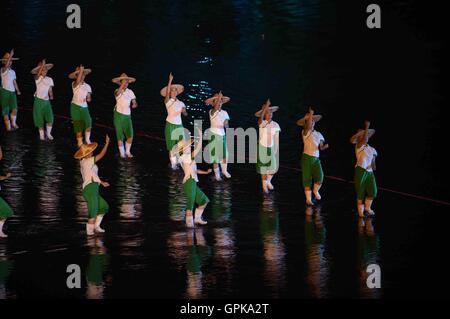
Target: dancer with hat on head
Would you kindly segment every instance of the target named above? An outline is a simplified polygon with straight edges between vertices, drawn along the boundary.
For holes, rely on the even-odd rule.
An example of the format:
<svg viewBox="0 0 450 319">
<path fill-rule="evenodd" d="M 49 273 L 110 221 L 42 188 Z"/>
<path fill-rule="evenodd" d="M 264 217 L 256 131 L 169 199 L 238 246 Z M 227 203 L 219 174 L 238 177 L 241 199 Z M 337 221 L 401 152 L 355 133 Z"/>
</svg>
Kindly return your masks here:
<svg viewBox="0 0 450 319">
<path fill-rule="evenodd" d="M 11 50 L 11 52 L 5 54 L 1 60 L 3 65 L 1 69 L 1 78 L 0 99 L 0 104 L 2 109 L 2 113 L 7 132 L 13 129 L 18 129 L 19 127 L 17 124 L 17 95 L 22 95 L 18 85 L 15 71 L 11 68 L 12 66 L 12 61 L 20 60 L 14 57 L 14 50 Z"/>
<path fill-rule="evenodd" d="M 69 75 L 69 78 L 73 80 L 72 84 L 73 96 L 70 109 L 70 112 L 78 147 L 80 147 L 83 143 L 83 132 L 84 134 L 86 144 L 91 144 L 90 135 L 91 137 L 92 123 L 92 118 L 91 118 L 88 106 L 88 102 L 91 102 L 92 98 L 91 96 L 92 92 L 91 86 L 85 82 L 85 77 L 91 73 L 91 69 L 87 69 L 81 64 L 76 70 Z"/>
<path fill-rule="evenodd" d="M 34 95 L 33 114 L 33 119 L 35 126 L 39 131 L 39 138 L 43 142 L 46 138 L 51 141 L 53 140 L 53 136 L 51 135 L 54 118 L 52 107 L 50 100 L 54 99 L 53 92 L 54 83 L 53 79 L 47 76 L 47 72 L 55 66 L 49 63 L 47 63 L 45 59 L 30 71 L 34 75 L 36 87 L 36 91 Z"/>
<path fill-rule="evenodd" d="M 198 186 L 198 174 L 203 175 L 209 175 L 213 170 L 209 169 L 206 171 L 197 169 L 195 158 L 202 149 L 202 139 L 201 130 L 197 128 L 199 132 L 199 140 L 193 152 L 191 152 L 191 147 L 194 143 L 194 139 L 187 140 L 183 139 L 178 142 L 173 150 L 180 158 L 181 165 L 184 172 L 183 185 L 185 195 L 187 200 L 186 213 L 186 226 L 189 228 L 193 228 L 194 224 L 199 225 L 206 225 L 207 223 L 202 217 L 204 210 L 209 202 L 208 198 Z M 195 204 L 197 204 L 197 208 L 195 210 L 195 217 L 193 213 Z"/>
<path fill-rule="evenodd" d="M 351 143 L 356 145 L 355 150 L 356 156 L 355 177 L 354 175 L 355 188 L 357 196 L 357 209 L 359 217 L 364 217 L 365 212 L 370 216 L 374 216 L 375 213 L 372 209 L 372 204 L 377 195 L 377 187 L 374 172 L 376 169 L 376 163 L 375 161 L 378 154 L 376 150 L 368 144 L 369 139 L 375 134 L 375 130 L 370 129 L 370 122 L 365 120 L 365 130 L 360 129 L 350 140 Z"/>
<path fill-rule="evenodd" d="M 227 161 L 228 156 L 227 143 L 225 128 L 228 128 L 230 118 L 227 112 L 222 109 L 222 105 L 230 101 L 230 97 L 223 96 L 222 92 L 218 92 L 212 97 L 206 100 L 205 104 L 213 107 L 209 112 L 211 126 L 209 130 L 207 130 L 207 137 L 210 142 L 206 148 L 209 157 L 209 161 L 213 164 L 215 179 L 218 181 L 222 181 L 221 172 L 227 179 L 232 178 L 227 169 L 228 166 Z"/>
<path fill-rule="evenodd" d="M 3 232 L 3 227 L 7 219 L 13 215 L 13 211 L 12 209 L 6 201 L 1 197 L 0 198 L 0 240 L 1 238 L 5 238 L 9 237 Z M 11 177 L 11 173 L 8 172 L 5 176 L 0 176 L 0 181 L 6 180 L 7 179 Z M 3 154 L 1 146 L 0 147 L 0 162 L 3 158 Z"/>
<path fill-rule="evenodd" d="M 100 196 L 99 187 L 100 185 L 104 187 L 110 187 L 109 183 L 102 181 L 98 175 L 98 168 L 97 164 L 106 154 L 110 141 L 109 137 L 107 134 L 104 147 L 98 155 L 94 156 L 93 153 L 99 145 L 96 143 L 86 144 L 82 144 L 74 156 L 75 159 L 80 160 L 80 166 L 83 183 L 83 196 L 87 203 L 88 209 L 88 222 L 86 225 L 86 231 L 88 236 L 92 236 L 95 233 L 103 233 L 106 231 L 101 228 L 101 224 L 104 216 L 109 210 L 109 206 L 102 196 Z"/>
<path fill-rule="evenodd" d="M 278 123 L 272 120 L 274 112 L 278 111 L 279 107 L 277 106 L 271 106 L 270 98 L 263 105 L 260 111 L 259 111 L 254 115 L 259 118 L 258 122 L 259 126 L 259 139 L 257 151 L 257 172 L 261 175 L 263 192 L 267 195 L 270 190 L 274 190 L 274 187 L 271 182 L 273 177 L 278 170 L 279 164 L 279 134 L 281 129 Z"/>
<path fill-rule="evenodd" d="M 128 88 L 128 85 L 135 82 L 136 78 L 129 77 L 123 72 L 120 77 L 113 78 L 112 82 L 120 86 L 115 91 L 116 105 L 114 109 L 114 124 L 118 142 L 118 146 L 121 158 L 132 158 L 131 149 L 134 135 L 132 122 L 130 104 L 133 109 L 138 107 L 135 94 L 132 90 Z M 123 142 L 126 138 L 125 149 Z"/>
<path fill-rule="evenodd" d="M 305 117 L 297 121 L 297 125 L 302 126 L 303 128 L 302 133 L 302 137 L 304 145 L 304 149 L 301 161 L 303 185 L 306 199 L 306 203 L 309 207 L 313 205 L 312 198 L 312 193 L 314 193 L 315 199 L 319 201 L 322 199 L 319 191 L 322 185 L 324 176 L 320 158 L 320 151 L 326 150 L 329 146 L 328 144 L 324 144 L 325 139 L 321 133 L 315 130 L 315 124 L 322 119 L 322 115 L 314 115 L 314 112 L 310 107 L 308 112 Z M 313 184 L 313 192 L 311 189 L 311 184 Z"/>
<path fill-rule="evenodd" d="M 160 93 L 165 99 L 164 101 L 168 115 L 166 119 L 165 132 L 165 138 L 167 151 L 169 152 L 169 156 L 171 168 L 175 170 L 178 166 L 177 159 L 177 155 L 174 148 L 180 140 L 186 139 L 185 130 L 182 123 L 181 114 L 187 117 L 186 105 L 176 97 L 184 91 L 184 86 L 180 84 L 173 84 L 173 74 L 170 72 L 169 77 L 168 85 L 161 89 Z"/>
</svg>

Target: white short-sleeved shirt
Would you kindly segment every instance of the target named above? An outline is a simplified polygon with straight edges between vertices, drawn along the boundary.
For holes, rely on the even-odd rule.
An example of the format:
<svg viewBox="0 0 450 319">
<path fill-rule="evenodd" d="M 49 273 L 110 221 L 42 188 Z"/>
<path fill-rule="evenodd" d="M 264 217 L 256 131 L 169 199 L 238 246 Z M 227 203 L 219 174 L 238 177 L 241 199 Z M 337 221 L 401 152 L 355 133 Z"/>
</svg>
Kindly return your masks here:
<svg viewBox="0 0 450 319">
<path fill-rule="evenodd" d="M 54 86 L 54 83 L 52 78 L 45 76 L 46 77 L 41 76 L 36 80 L 35 81 L 36 85 L 36 89 L 35 96 L 36 97 L 43 100 L 49 100 L 49 89 Z"/>
<path fill-rule="evenodd" d="M 170 98 L 168 102 L 166 104 L 166 108 L 168 115 L 166 119 L 166 121 L 172 124 L 178 125 L 182 125 L 182 121 L 181 116 L 183 109 L 186 107 L 184 103 L 178 99 Z"/>
<path fill-rule="evenodd" d="M 92 93 L 92 90 L 90 85 L 86 83 L 79 84 L 77 87 L 74 87 L 75 83 L 74 81 L 72 84 L 73 94 L 73 96 L 72 103 L 84 108 L 88 108 L 87 100 L 87 96 Z"/>
<path fill-rule="evenodd" d="M 270 123 L 265 120 L 264 119 L 259 127 L 259 141 L 260 145 L 261 145 L 268 148 L 274 146 L 274 137 L 277 133 L 281 131 L 281 129 L 279 125 L 275 121 L 271 121 Z"/>
<path fill-rule="evenodd" d="M 192 159 L 191 154 L 183 154 L 180 158 L 181 165 L 183 169 L 185 175 L 183 181 L 184 184 L 191 176 L 198 183 L 197 166 L 195 160 Z"/>
<path fill-rule="evenodd" d="M 313 130 L 314 131 L 309 131 L 309 132 L 306 136 L 302 134 L 304 145 L 304 154 L 306 154 L 313 157 L 317 157 L 317 159 L 320 155 L 319 144 L 325 140 L 323 136 L 320 132 Z"/>
<path fill-rule="evenodd" d="M 215 134 L 222 136 L 224 136 L 225 135 L 224 122 L 230 119 L 230 118 L 227 112 L 223 110 L 221 110 L 217 112 L 212 116 L 213 109 L 212 111 L 211 109 L 209 113 L 211 125 L 210 131 Z"/>
<path fill-rule="evenodd" d="M 357 161 L 356 166 L 358 166 L 368 171 L 368 172 L 372 172 L 373 168 L 371 167 L 373 159 L 378 155 L 376 150 L 372 147 L 367 144 L 365 145 L 364 145 L 359 148 L 356 145 L 355 150 Z"/>
<path fill-rule="evenodd" d="M 131 111 L 130 106 L 132 100 L 136 99 L 136 97 L 133 91 L 127 88 L 123 93 L 118 96 L 116 96 L 116 111 L 119 113 L 126 115 L 131 115 Z"/>
<path fill-rule="evenodd" d="M 101 181 L 98 175 L 98 168 L 96 164 L 95 163 L 95 157 L 93 156 L 89 158 L 85 158 L 80 161 L 80 167 L 83 180 L 83 189 L 92 182 L 99 183 L 99 185 Z"/>
<path fill-rule="evenodd" d="M 1 72 L 1 76 L 2 88 L 6 90 L 11 92 L 15 92 L 15 87 L 13 81 L 16 80 L 16 74 L 14 70 L 10 69 L 9 69 L 4 72 Z"/>
</svg>

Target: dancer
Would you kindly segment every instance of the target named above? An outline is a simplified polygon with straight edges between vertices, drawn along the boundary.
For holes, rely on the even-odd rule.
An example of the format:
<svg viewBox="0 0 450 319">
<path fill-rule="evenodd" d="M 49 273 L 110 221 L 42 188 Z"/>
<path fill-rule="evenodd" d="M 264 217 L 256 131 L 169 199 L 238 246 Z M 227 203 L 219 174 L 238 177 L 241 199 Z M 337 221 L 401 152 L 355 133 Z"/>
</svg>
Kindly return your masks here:
<svg viewBox="0 0 450 319">
<path fill-rule="evenodd" d="M 269 98 L 266 103 L 263 104 L 262 109 L 254 115 L 259 118 L 258 122 L 259 126 L 259 140 L 257 152 L 257 171 L 260 175 L 261 173 L 263 193 L 268 194 L 270 190 L 274 190 L 274 186 L 272 185 L 271 180 L 278 170 L 279 158 L 278 159 L 279 141 L 279 133 L 281 130 L 279 124 L 272 120 L 274 112 L 278 111 L 279 107 L 277 106 L 270 106 L 271 104 Z"/>
<path fill-rule="evenodd" d="M 222 110 L 222 105 L 230 101 L 230 97 L 223 96 L 222 92 L 219 92 L 212 97 L 206 100 L 204 104 L 214 106 L 209 112 L 211 126 L 208 132 L 208 139 L 211 141 L 207 147 L 208 151 L 209 159 L 213 165 L 213 167 L 216 181 L 222 181 L 220 169 L 221 169 L 224 176 L 229 179 L 231 176 L 227 169 L 228 164 L 227 163 L 228 154 L 225 128 L 230 127 L 228 122 L 230 118 L 228 114 L 225 110 Z"/>
<path fill-rule="evenodd" d="M 306 205 L 311 206 L 313 205 L 312 198 L 311 184 L 314 183 L 313 192 L 316 200 L 321 201 L 321 196 L 319 192 L 322 185 L 324 176 L 320 159 L 319 160 L 320 152 L 329 148 L 329 144 L 324 144 L 325 139 L 321 133 L 315 130 L 315 124 L 322 119 L 322 115 L 314 115 L 314 111 L 310 108 L 305 117 L 297 121 L 297 125 L 302 126 L 303 127 L 302 134 L 304 149 L 301 160 L 303 183 L 306 200 Z"/>
<path fill-rule="evenodd" d="M 99 185 L 106 187 L 110 187 L 109 183 L 101 180 L 98 175 L 98 168 L 96 164 L 105 156 L 110 142 L 108 134 L 106 137 L 105 144 L 102 150 L 97 156 L 93 156 L 93 153 L 98 146 L 98 143 L 82 144 L 74 156 L 76 159 L 80 160 L 80 167 L 83 180 L 83 196 L 87 203 L 88 207 L 88 213 L 89 217 L 86 226 L 86 231 L 88 236 L 92 236 L 95 233 L 103 233 L 106 231 L 100 227 L 104 216 L 108 212 L 109 207 L 106 201 L 99 195 Z"/>
<path fill-rule="evenodd" d="M 364 211 L 370 216 L 374 216 L 375 213 L 372 209 L 372 204 L 377 195 L 377 187 L 374 172 L 376 169 L 376 165 L 375 160 L 377 155 L 378 155 L 376 150 L 368 144 L 369 139 L 375 134 L 375 130 L 370 129 L 370 122 L 365 120 L 365 130 L 359 130 L 350 140 L 351 144 L 356 144 L 355 153 L 356 151 L 356 156 L 355 177 L 354 175 L 355 188 L 357 196 L 357 210 L 359 217 L 364 217 Z"/>
<path fill-rule="evenodd" d="M 177 143 L 177 154 L 181 155 L 180 158 L 180 162 L 184 172 L 183 187 L 187 199 L 186 216 L 186 224 L 188 228 L 194 228 L 194 223 L 197 225 L 205 225 L 208 223 L 202 219 L 203 213 L 209 201 L 208 197 L 203 192 L 197 185 L 198 179 L 198 174 L 205 175 L 210 174 L 213 170 L 209 169 L 206 171 L 197 169 L 195 158 L 202 149 L 201 132 L 199 134 L 200 138 L 198 144 L 195 148 L 193 153 L 191 153 L 191 147 L 193 143 L 193 139 L 190 141 L 183 139 Z M 195 211 L 195 219 L 194 221 L 193 210 L 196 203 L 197 207 Z"/>
<path fill-rule="evenodd" d="M 88 104 L 92 100 L 91 96 L 92 92 L 91 86 L 85 82 L 85 76 L 91 73 L 91 69 L 85 69 L 83 65 L 80 65 L 76 70 L 69 75 L 69 79 L 76 80 L 72 83 L 73 97 L 70 109 L 71 116 L 78 147 L 80 147 L 83 143 L 83 131 L 86 144 L 91 144 L 90 138 L 92 126 L 92 119 L 90 115 Z"/>
<path fill-rule="evenodd" d="M 14 49 L 9 53 L 5 53 L 2 59 L 1 59 L 3 66 L 1 69 L 1 79 L 2 85 L 0 89 L 0 102 L 5 125 L 7 131 L 11 131 L 13 129 L 18 129 L 19 127 L 17 124 L 17 95 L 22 95 L 18 85 L 15 71 L 11 69 L 12 65 L 12 61 L 19 60 L 18 58 L 14 58 Z"/>
<path fill-rule="evenodd" d="M 112 82 L 121 86 L 116 91 L 115 89 L 116 105 L 114 111 L 114 124 L 118 142 L 118 146 L 121 158 L 132 158 L 131 149 L 134 135 L 132 122 L 130 104 L 133 109 L 138 107 L 135 94 L 132 90 L 128 89 L 128 85 L 135 82 L 136 78 L 129 77 L 123 72 L 120 77 L 114 78 Z M 125 149 L 123 141 L 126 137 L 126 142 Z"/>
<path fill-rule="evenodd" d="M 5 238 L 9 237 L 3 232 L 3 227 L 7 219 L 13 215 L 13 211 L 12 209 L 5 200 L 1 197 L 0 198 L 0 240 L 1 238 Z M 0 181 L 6 180 L 7 179 L 11 177 L 11 173 L 8 172 L 5 176 L 0 176 Z M 1 146 L 0 149 L 0 162 L 3 158 L 3 154 Z"/>
<path fill-rule="evenodd" d="M 168 115 L 166 119 L 165 132 L 166 147 L 168 152 L 171 166 L 174 170 L 178 168 L 177 157 L 174 148 L 181 139 L 186 139 L 186 136 L 182 122 L 181 115 L 187 116 L 186 105 L 176 97 L 184 91 L 184 86 L 179 84 L 172 84 L 173 78 L 174 78 L 171 72 L 169 78 L 168 85 L 161 90 L 160 93 L 165 99 L 164 101 Z"/>
<path fill-rule="evenodd" d="M 45 60 L 39 62 L 38 66 L 31 70 L 31 74 L 34 75 L 36 86 L 36 91 L 34 95 L 33 114 L 33 118 L 35 126 L 39 131 L 39 136 L 41 141 L 44 141 L 46 137 L 51 141 L 53 140 L 53 136 L 51 134 L 54 118 L 50 100 L 53 100 L 53 93 L 52 89 L 54 85 L 54 80 L 46 75 L 48 71 L 53 68 L 53 64 L 47 64 Z"/>
</svg>

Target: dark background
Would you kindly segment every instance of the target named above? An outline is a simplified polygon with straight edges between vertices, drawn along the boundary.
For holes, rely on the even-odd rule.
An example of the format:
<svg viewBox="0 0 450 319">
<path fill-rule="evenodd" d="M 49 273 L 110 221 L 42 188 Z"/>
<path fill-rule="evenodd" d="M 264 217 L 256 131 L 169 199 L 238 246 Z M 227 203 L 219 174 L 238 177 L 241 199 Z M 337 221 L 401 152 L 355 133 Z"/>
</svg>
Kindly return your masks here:
<svg viewBox="0 0 450 319">
<path fill-rule="evenodd" d="M 165 84 L 170 70 L 175 74 L 175 81 L 187 87 L 181 99 L 188 105 L 189 118 L 184 122 L 189 128 L 194 119 L 207 118 L 203 100 L 219 89 L 233 99 L 227 107 L 233 127 L 256 127 L 256 119 L 253 115 L 268 97 L 282 109 L 274 115 L 281 128 L 281 162 L 283 167 L 275 181 L 278 190 L 270 200 L 277 222 L 285 258 L 279 261 L 280 269 L 268 273 L 271 280 L 263 279 L 264 235 L 259 239 L 265 211 L 253 165 L 232 165 L 233 180 L 222 189 L 208 180 L 202 186 L 210 198 L 214 192 L 231 196 L 233 215 L 224 225 L 218 223 L 205 230 L 207 241 L 214 242 L 216 228 L 235 231 L 234 246 L 217 249 L 234 255 L 234 261 L 226 271 L 219 266 L 221 262 L 203 265 L 206 278 L 204 297 L 317 297 L 304 282 L 310 257 L 303 253 L 305 222 L 299 167 L 301 144 L 296 122 L 311 104 L 325 118 L 317 126 L 332 147 L 322 157 L 326 174 L 342 178 L 347 182 L 327 180 L 323 192 L 327 200 L 323 208 L 328 237 L 323 247 L 326 261 L 319 272 L 327 274 L 320 280 L 323 297 L 365 297 L 357 288 L 356 273 L 358 239 L 351 181 L 354 167 L 354 149 L 347 139 L 369 118 L 377 132 L 370 143 L 379 151 L 377 180 L 380 187 L 448 202 L 446 145 L 447 133 L 444 106 L 449 102 L 445 84 L 447 66 L 445 12 L 443 4 L 423 1 L 377 1 L 382 10 L 382 30 L 370 30 L 365 26 L 367 1 L 77 1 L 82 8 L 82 29 L 69 31 L 66 26 L 66 8 L 70 1 L 3 1 L 0 18 L 3 28 L 0 43 L 1 53 L 14 48 L 19 61 L 14 64 L 23 95 L 19 100 L 21 130 L 10 135 L 0 132 L 6 167 L 22 158 L 14 178 L 4 183 L 2 194 L 12 205 L 16 214 L 9 228 L 18 234 L 5 249 L 9 257 L 17 260 L 9 283 L 17 296 L 54 295 L 73 296 L 61 287 L 65 274 L 60 272 L 71 259 L 87 264 L 87 248 L 80 245 L 83 235 L 74 232 L 83 220 L 78 169 L 71 156 L 75 149 L 69 120 L 59 117 L 55 124 L 56 142 L 49 146 L 37 143 L 30 114 L 34 84 L 29 72 L 42 57 L 56 66 L 49 74 L 55 81 L 53 109 L 55 114 L 68 116 L 71 93 L 68 75 L 80 62 L 94 70 L 87 80 L 94 89 L 94 99 L 89 108 L 96 124 L 111 126 L 114 102 L 112 78 L 124 72 L 139 79 L 132 86 L 140 106 L 133 114 L 135 130 L 139 133 L 134 149 L 137 157 L 131 164 L 118 161 L 114 144 L 100 170 L 114 185 L 104 193 L 112 208 L 109 224 L 111 231 L 104 241 L 112 256 L 109 271 L 116 280 L 109 288 L 108 297 L 178 297 L 183 295 L 185 269 L 166 255 L 168 238 L 182 226 L 167 220 L 168 213 L 182 214 L 183 201 L 172 200 L 181 193 L 176 181 L 166 169 L 166 155 L 162 141 L 165 111 L 159 91 Z M 376 257 L 386 270 L 384 297 L 441 297 L 449 280 L 441 272 L 447 247 L 448 206 L 383 191 L 377 204 L 376 228 L 381 248 Z M 131 201 L 139 215 L 132 223 L 122 224 L 120 206 Z M 42 258 L 49 260 L 37 270 L 53 283 L 47 285 L 28 268 L 29 263 Z M 107 128 L 98 126 L 94 131 L 94 140 L 102 141 Z M 156 280 L 161 288 L 147 290 L 146 282 Z M 122 241 L 129 244 L 125 252 L 119 247 Z M 52 254 L 53 249 L 64 249 L 61 253 Z M 20 250 L 27 253 L 13 258 Z"/>
</svg>

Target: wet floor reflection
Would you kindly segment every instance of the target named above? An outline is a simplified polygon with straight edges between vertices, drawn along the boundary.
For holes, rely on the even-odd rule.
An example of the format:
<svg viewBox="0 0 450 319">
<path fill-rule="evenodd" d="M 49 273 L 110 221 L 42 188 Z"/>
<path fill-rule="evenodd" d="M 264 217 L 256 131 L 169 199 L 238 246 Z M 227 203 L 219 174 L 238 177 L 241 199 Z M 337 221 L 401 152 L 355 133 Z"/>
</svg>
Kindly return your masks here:
<svg viewBox="0 0 450 319">
<path fill-rule="evenodd" d="M 8 285 L 8 280 L 14 266 L 14 261 L 8 258 L 7 250 L 7 246 L 5 242 L 0 242 L 0 300 L 9 299 L 14 298 L 14 293 L 10 289 Z"/>
<path fill-rule="evenodd" d="M 321 206 L 314 207 L 306 207 L 305 214 L 305 243 L 307 263 L 307 268 L 306 281 L 309 288 L 311 297 L 318 298 L 323 298 L 327 296 L 327 283 L 329 272 L 329 267 L 327 259 L 325 255 L 326 247 L 326 229 L 322 220 L 321 210 Z"/>
<path fill-rule="evenodd" d="M 186 289 L 183 295 L 184 298 L 193 299 L 206 298 L 207 296 L 204 290 L 204 286 L 210 283 L 203 270 L 203 265 L 210 259 L 212 251 L 210 246 L 207 245 L 202 228 L 199 227 L 194 229 L 188 229 L 185 231 L 181 231 L 173 232 L 168 239 L 168 254 L 176 265 L 177 269 L 181 272 L 184 271 L 186 274 Z"/>
<path fill-rule="evenodd" d="M 264 281 L 271 289 L 273 297 L 279 297 L 286 284 L 286 272 L 285 257 L 286 253 L 279 225 L 279 211 L 276 203 L 273 197 L 269 196 L 266 196 L 261 206 L 260 213 L 260 230 L 263 242 L 264 258 Z"/>
<path fill-rule="evenodd" d="M 235 240 L 235 236 L 231 218 L 232 199 L 231 184 L 226 181 L 221 183 L 214 183 L 211 204 L 210 217 L 209 219 L 214 223 L 213 236 L 214 234 L 213 257 L 213 267 L 216 269 L 215 274 L 217 277 L 216 286 L 220 286 L 220 289 L 227 292 L 233 281 L 233 272 L 235 264 L 236 253 Z"/>
<path fill-rule="evenodd" d="M 359 218 L 358 223 L 358 265 L 360 284 L 360 296 L 363 298 L 380 298 L 382 294 L 382 289 L 372 289 L 368 288 L 367 281 L 368 278 L 367 267 L 372 264 L 377 264 L 381 267 L 379 259 L 380 245 L 380 240 L 375 231 L 372 218 Z"/>
<path fill-rule="evenodd" d="M 120 208 L 120 216 L 122 221 L 140 220 L 142 216 L 142 209 L 141 198 L 142 188 L 137 178 L 139 174 L 136 164 L 132 161 L 119 161 L 117 165 L 116 197 Z"/>
<path fill-rule="evenodd" d="M 33 185 L 38 188 L 38 209 L 40 213 L 39 218 L 49 223 L 61 220 L 59 202 L 61 198 L 60 189 L 61 191 L 61 179 L 64 175 L 63 170 L 58 160 L 57 160 L 55 148 L 58 147 L 54 144 L 48 143 L 38 143 L 37 148 L 36 159 L 33 166 Z"/>
<path fill-rule="evenodd" d="M 168 208 L 169 218 L 173 221 L 179 222 L 184 221 L 185 217 L 186 200 L 185 200 L 181 173 L 172 171 L 168 171 Z"/>
<path fill-rule="evenodd" d="M 86 271 L 86 282 L 87 280 L 86 297 L 88 299 L 104 299 L 105 295 L 104 294 L 107 279 L 105 276 L 109 263 L 109 256 L 103 242 L 103 240 L 99 237 L 88 238 L 87 246 L 89 250 L 89 259 Z"/>
</svg>

